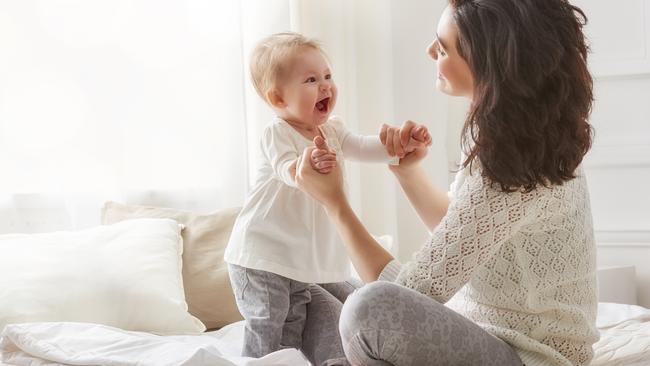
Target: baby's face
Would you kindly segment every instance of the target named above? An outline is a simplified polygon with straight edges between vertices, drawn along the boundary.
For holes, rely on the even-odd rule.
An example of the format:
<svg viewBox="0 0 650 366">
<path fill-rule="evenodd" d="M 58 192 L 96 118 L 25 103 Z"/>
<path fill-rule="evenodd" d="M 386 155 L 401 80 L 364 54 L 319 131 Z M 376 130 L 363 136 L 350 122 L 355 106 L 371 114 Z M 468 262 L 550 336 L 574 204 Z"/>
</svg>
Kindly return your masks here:
<svg viewBox="0 0 650 366">
<path fill-rule="evenodd" d="M 320 51 L 313 49 L 308 49 L 301 52 L 293 58 L 292 69 L 281 87 L 282 98 L 286 104 L 284 118 L 305 126 L 317 126 L 326 122 L 336 102 L 337 94 L 337 89 L 333 79 L 329 63 Z"/>
</svg>

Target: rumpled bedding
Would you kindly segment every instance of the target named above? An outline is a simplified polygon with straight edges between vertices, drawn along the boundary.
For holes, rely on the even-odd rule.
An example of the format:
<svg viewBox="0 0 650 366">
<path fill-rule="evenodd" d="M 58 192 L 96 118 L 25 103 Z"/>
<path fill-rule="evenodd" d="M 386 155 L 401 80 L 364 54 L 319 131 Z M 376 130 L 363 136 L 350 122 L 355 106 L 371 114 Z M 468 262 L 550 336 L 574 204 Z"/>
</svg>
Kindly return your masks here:
<svg viewBox="0 0 650 366">
<path fill-rule="evenodd" d="M 650 310 L 637 306 L 620 304 L 602 303 L 599 304 L 597 325 L 601 334 L 601 339 L 594 345 L 595 355 L 591 366 L 650 366 Z"/>
<path fill-rule="evenodd" d="M 62 365 L 151 366 L 235 366 L 287 365 L 308 366 L 308 362 L 301 352 L 295 349 L 287 349 L 275 352 L 259 359 L 239 357 L 243 340 L 243 322 L 239 322 L 216 331 L 197 336 L 159 336 L 147 333 L 127 331 L 107 326 L 87 323 L 30 323 L 9 325 L 5 328 L 0 345 L 0 354 L 3 365 L 47 366 Z"/>
<path fill-rule="evenodd" d="M 308 362 L 299 350 L 287 349 L 276 352 L 259 359 L 239 357 L 243 338 L 243 322 L 238 322 L 216 331 L 197 336 L 159 336 L 147 333 L 126 331 L 107 326 L 85 323 L 30 323 L 9 325 L 4 330 L 0 344 L 1 365 L 49 366 L 60 365 L 152 366 L 234 366 L 261 366 L 278 365 L 309 366 Z M 629 305 L 601 303 L 599 307 L 598 326 L 601 332 L 601 337 L 594 347 L 596 353 L 591 366 L 650 366 L 650 309 Z"/>
</svg>

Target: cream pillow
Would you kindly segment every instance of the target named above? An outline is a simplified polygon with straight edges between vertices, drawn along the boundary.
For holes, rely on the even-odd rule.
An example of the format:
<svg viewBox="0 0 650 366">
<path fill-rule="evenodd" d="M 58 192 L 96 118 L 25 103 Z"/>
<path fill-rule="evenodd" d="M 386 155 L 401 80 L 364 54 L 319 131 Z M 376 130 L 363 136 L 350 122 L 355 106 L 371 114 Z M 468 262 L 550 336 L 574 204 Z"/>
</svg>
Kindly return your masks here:
<svg viewBox="0 0 650 366">
<path fill-rule="evenodd" d="M 190 313 L 200 319 L 208 329 L 218 328 L 242 319 L 236 305 L 230 282 L 226 264 L 223 260 L 223 255 L 235 220 L 241 208 L 224 209 L 205 215 L 173 209 L 126 205 L 108 201 L 103 208 L 102 217 L 102 223 L 109 224 L 127 219 L 145 217 L 173 219 L 186 226 L 182 233 L 184 241 L 183 268 L 183 277 L 186 299 L 188 303 Z"/>
<path fill-rule="evenodd" d="M 16 234 L 0 236 L 0 330 L 10 323 L 61 321 L 98 323 L 124 329 L 163 334 L 195 334 L 206 330 L 201 322 L 188 313 L 183 291 L 181 268 L 182 241 L 178 222 L 168 219 L 140 219 L 74 232 L 58 232 L 42 234 Z"/>
</svg>

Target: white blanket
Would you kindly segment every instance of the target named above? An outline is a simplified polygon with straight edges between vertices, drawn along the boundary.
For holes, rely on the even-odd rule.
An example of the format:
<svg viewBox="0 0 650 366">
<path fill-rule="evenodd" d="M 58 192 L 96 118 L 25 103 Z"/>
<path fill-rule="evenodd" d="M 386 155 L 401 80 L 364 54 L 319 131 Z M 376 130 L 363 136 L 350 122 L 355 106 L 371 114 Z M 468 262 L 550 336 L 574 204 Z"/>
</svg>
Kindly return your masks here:
<svg viewBox="0 0 650 366">
<path fill-rule="evenodd" d="M 0 354 L 5 365 L 52 366 L 56 365 L 163 366 L 171 365 L 194 366 L 212 365 L 219 366 L 245 365 L 249 366 L 282 365 L 310 366 L 300 351 L 290 349 L 276 352 L 260 359 L 238 357 L 243 340 L 243 321 L 217 331 L 198 336 L 157 336 L 152 334 L 126 331 L 106 326 L 83 323 L 37 323 L 9 325 L 4 331 L 0 346 Z M 650 365 L 650 310 L 636 306 L 615 304 L 599 304 L 598 326 L 601 331 L 601 339 L 594 347 L 596 353 L 591 366 L 619 366 Z"/>
<path fill-rule="evenodd" d="M 598 325 L 601 335 L 600 340 L 594 345 L 595 355 L 591 366 L 650 366 L 650 310 L 638 306 L 618 304 L 600 303 L 598 311 Z"/>
<path fill-rule="evenodd" d="M 0 353 L 3 365 L 18 365 L 41 366 L 69 365 L 142 366 L 228 366 L 241 365 L 250 366 L 273 365 L 284 365 L 309 366 L 309 363 L 297 349 L 287 349 L 272 353 L 260 359 L 239 357 L 243 338 L 243 322 L 231 325 L 215 332 L 209 332 L 199 336 L 158 336 L 147 333 L 126 331 L 107 326 L 84 323 L 38 323 L 9 325 L 5 328 L 0 345 Z"/>
</svg>

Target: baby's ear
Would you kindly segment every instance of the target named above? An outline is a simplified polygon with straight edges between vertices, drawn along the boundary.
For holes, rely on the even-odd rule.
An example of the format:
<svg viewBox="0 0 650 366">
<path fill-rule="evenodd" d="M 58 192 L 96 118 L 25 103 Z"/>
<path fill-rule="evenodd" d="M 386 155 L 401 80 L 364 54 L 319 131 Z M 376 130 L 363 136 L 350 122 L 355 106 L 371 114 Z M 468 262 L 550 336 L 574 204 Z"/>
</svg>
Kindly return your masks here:
<svg viewBox="0 0 650 366">
<path fill-rule="evenodd" d="M 266 93 L 267 100 L 272 107 L 281 108 L 285 107 L 286 105 L 282 97 L 277 89 L 271 89 Z"/>
</svg>

